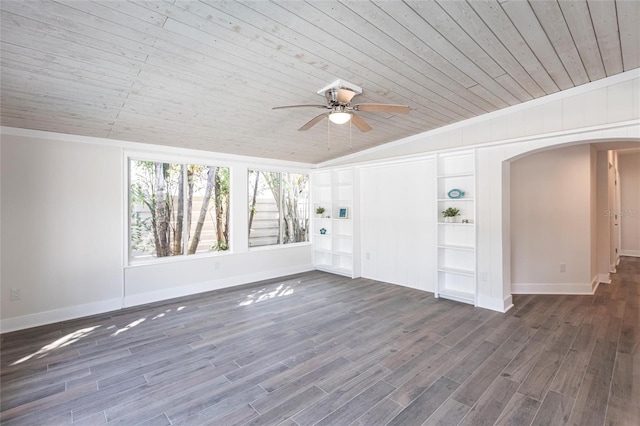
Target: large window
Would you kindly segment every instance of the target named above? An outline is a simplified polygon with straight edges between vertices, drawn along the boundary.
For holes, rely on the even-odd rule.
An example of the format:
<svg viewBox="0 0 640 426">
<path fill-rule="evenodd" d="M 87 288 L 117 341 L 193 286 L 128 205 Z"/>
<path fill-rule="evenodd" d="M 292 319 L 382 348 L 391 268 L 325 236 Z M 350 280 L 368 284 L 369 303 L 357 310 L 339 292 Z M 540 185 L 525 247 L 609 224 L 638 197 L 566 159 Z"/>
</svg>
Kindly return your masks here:
<svg viewBox="0 0 640 426">
<path fill-rule="evenodd" d="M 229 168 L 222 167 L 134 160 L 130 160 L 129 166 L 130 258 L 135 260 L 224 251 L 228 250 L 229 234 Z"/>
<path fill-rule="evenodd" d="M 292 243 L 308 241 L 309 217 L 309 175 L 294 173 L 266 172 L 255 170 L 249 170 L 248 182 L 249 210 L 249 246 L 251 247 Z"/>
</svg>

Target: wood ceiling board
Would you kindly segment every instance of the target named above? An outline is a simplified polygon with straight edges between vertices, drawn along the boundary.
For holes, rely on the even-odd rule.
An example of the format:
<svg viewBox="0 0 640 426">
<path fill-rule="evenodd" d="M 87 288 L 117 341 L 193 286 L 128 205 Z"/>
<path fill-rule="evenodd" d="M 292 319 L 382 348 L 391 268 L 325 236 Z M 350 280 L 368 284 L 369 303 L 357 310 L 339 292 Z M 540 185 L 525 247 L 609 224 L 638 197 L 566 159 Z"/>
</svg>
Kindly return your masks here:
<svg viewBox="0 0 640 426">
<path fill-rule="evenodd" d="M 587 2 L 583 0 L 578 1 L 570 0 L 558 2 L 568 26 L 573 40 L 581 58 L 584 63 L 584 67 L 590 81 L 594 81 L 606 77 L 604 65 L 600 52 Z"/>
<path fill-rule="evenodd" d="M 501 42 L 509 51 L 529 73 L 533 78 L 548 95 L 560 91 L 559 87 L 551 77 L 543 65 L 536 56 L 507 14 L 497 2 L 489 1 L 473 1 L 468 3 L 492 31 Z"/>
<path fill-rule="evenodd" d="M 545 95 L 544 91 L 504 45 L 500 41 L 469 4 L 463 1 L 439 1 L 438 4 L 470 35 L 473 39 L 478 41 L 483 49 L 525 90 L 534 98 L 540 97 Z"/>
<path fill-rule="evenodd" d="M 378 60 L 384 60 L 387 66 L 394 67 L 402 66 L 402 74 L 410 78 L 413 87 L 422 86 L 425 90 L 420 92 L 422 99 L 415 93 L 413 97 L 408 98 L 415 108 L 421 105 L 431 111 L 455 120 L 472 117 L 474 114 L 483 113 L 483 110 L 467 100 L 459 96 L 450 96 L 451 90 L 442 85 L 445 84 L 462 94 L 466 89 L 447 76 L 437 71 L 403 45 L 391 38 L 386 37 L 379 29 L 344 5 L 324 2 L 313 2 L 312 6 L 326 13 L 335 12 L 331 17 L 356 33 L 361 34 L 374 34 L 375 43 L 369 42 L 362 48 L 369 56 L 374 57 Z M 437 74 L 438 79 L 442 84 L 431 78 L 431 74 Z"/>
<path fill-rule="evenodd" d="M 245 155 L 317 163 L 413 135 L 514 104 L 574 86 L 581 65 L 589 81 L 618 73 L 624 68 L 638 68 L 637 25 L 639 2 L 574 2 L 534 5 L 535 13 L 528 3 L 491 1 L 410 3 L 349 1 L 297 2 L 141 1 L 41 1 L 1 2 L 0 112 L 3 125 L 185 147 Z M 374 130 L 364 133 L 346 126 L 331 126 L 331 147 L 327 150 L 328 126 L 320 123 L 304 133 L 296 130 L 317 112 L 303 109 L 271 110 L 274 106 L 325 102 L 315 91 L 340 78 L 363 87 L 364 92 L 353 103 L 407 104 L 413 108 L 409 114 L 361 113 Z M 556 50 L 567 53 L 572 62 L 565 64 Z"/>
<path fill-rule="evenodd" d="M 590 12 L 591 19 L 596 36 L 600 54 L 603 61 L 607 76 L 614 75 L 623 72 L 622 55 L 619 35 L 615 1 L 588 0 L 587 4 Z"/>
<path fill-rule="evenodd" d="M 518 103 L 517 99 L 501 86 L 492 79 L 490 75 L 466 57 L 463 53 L 456 49 L 454 44 L 450 42 L 443 37 L 430 25 L 424 21 L 421 16 L 411 12 L 412 9 L 402 3 L 390 2 L 377 2 L 376 4 L 405 27 L 409 31 L 415 35 L 445 58 L 477 83 L 483 86 L 506 103 L 510 105 Z"/>
<path fill-rule="evenodd" d="M 562 12 L 558 3 L 553 1 L 548 1 L 544 2 L 532 2 L 531 6 L 547 37 L 553 46 L 557 55 L 563 64 L 572 81 L 574 86 L 580 85 L 589 81 L 587 74 L 577 49 Z"/>
<path fill-rule="evenodd" d="M 617 0 L 616 5 L 621 46 L 623 59 L 624 71 L 638 68 L 640 65 L 640 6 L 637 1 L 627 0 Z"/>
<path fill-rule="evenodd" d="M 528 2 L 519 2 L 508 2 L 500 4 L 523 38 L 543 65 L 558 87 L 563 90 L 574 87 L 574 85 L 562 62 L 534 12 Z"/>
<path fill-rule="evenodd" d="M 474 63 L 492 78 L 496 78 L 506 71 L 490 56 L 478 44 L 457 22 L 446 13 L 438 3 L 434 2 L 416 1 L 414 0 L 405 2 L 445 40 L 452 44 L 458 50 L 469 60 Z M 444 46 L 450 50 L 452 46 Z"/>
<path fill-rule="evenodd" d="M 408 49 L 425 63 L 422 68 L 424 75 L 438 83 L 442 90 L 432 89 L 437 93 L 450 99 L 466 109 L 479 114 L 491 111 L 493 107 L 482 99 L 465 90 L 476 83 L 436 52 L 387 14 L 365 2 L 359 1 L 340 2 L 360 15 L 378 29 L 384 29 L 384 34 L 398 44 Z M 456 98 L 449 95 L 455 94 Z"/>
<path fill-rule="evenodd" d="M 358 40 L 359 36 L 335 21 L 333 17 L 328 17 L 310 6 L 295 2 L 283 3 L 282 7 L 292 8 L 315 22 L 324 19 L 326 26 L 326 32 L 319 28 L 310 25 L 308 21 L 299 19 L 297 15 L 287 10 L 280 13 L 274 13 L 270 17 L 280 23 L 284 29 L 279 30 L 279 34 L 300 44 L 310 43 L 315 47 L 302 55 L 322 56 L 326 63 L 335 64 L 335 73 L 346 72 L 344 79 L 366 88 L 367 96 L 374 102 L 382 102 L 382 96 L 386 95 L 387 103 L 405 103 L 412 104 L 423 99 L 433 99 L 430 92 L 421 94 L 422 88 L 406 77 L 402 72 L 406 68 L 403 64 L 397 63 L 396 71 L 372 56 L 361 52 L 360 48 L 352 46 L 354 40 Z M 267 5 L 263 2 L 250 4 L 263 14 L 271 12 L 264 9 Z M 455 110 L 460 109 L 448 103 L 444 106 L 426 105 L 431 108 L 450 108 Z M 388 83 L 387 87 L 378 85 L 374 82 L 379 81 L 381 77 Z M 336 54 L 336 49 L 348 53 L 341 56 Z M 259 20 L 265 19 L 263 15 L 252 15 Z M 362 81 L 356 81 L 350 76 L 359 77 Z M 342 34 L 338 39 L 333 34 Z M 257 26 L 260 22 L 250 21 Z M 355 102 L 360 102 L 362 98 L 358 97 Z M 352 69 L 354 74 L 349 74 Z M 304 30 L 306 35 L 301 34 Z"/>
</svg>

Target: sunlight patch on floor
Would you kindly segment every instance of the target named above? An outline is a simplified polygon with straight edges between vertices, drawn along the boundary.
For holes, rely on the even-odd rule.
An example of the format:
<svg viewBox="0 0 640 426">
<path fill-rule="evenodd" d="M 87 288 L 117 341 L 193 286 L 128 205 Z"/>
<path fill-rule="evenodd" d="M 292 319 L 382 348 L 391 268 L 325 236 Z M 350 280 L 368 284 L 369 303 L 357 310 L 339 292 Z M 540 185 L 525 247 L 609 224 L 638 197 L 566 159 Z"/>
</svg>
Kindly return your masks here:
<svg viewBox="0 0 640 426">
<path fill-rule="evenodd" d="M 294 290 L 291 285 L 287 285 L 281 284 L 275 289 L 269 292 L 265 293 L 266 289 L 260 290 L 247 296 L 246 300 L 239 303 L 239 306 L 246 306 L 257 303 L 277 297 L 287 296 L 294 293 Z"/>
<path fill-rule="evenodd" d="M 37 351 L 14 362 L 10 365 L 16 365 L 25 362 L 32 358 L 42 358 L 54 350 L 62 348 L 76 342 L 92 333 L 97 328 L 101 327 L 101 325 L 85 328 L 68 334 L 41 348 Z"/>
<path fill-rule="evenodd" d="M 146 317 L 144 317 L 132 322 L 126 326 L 118 330 L 111 335 L 111 337 L 114 337 L 122 333 L 127 331 L 136 326 L 140 324 L 146 320 Z"/>
</svg>

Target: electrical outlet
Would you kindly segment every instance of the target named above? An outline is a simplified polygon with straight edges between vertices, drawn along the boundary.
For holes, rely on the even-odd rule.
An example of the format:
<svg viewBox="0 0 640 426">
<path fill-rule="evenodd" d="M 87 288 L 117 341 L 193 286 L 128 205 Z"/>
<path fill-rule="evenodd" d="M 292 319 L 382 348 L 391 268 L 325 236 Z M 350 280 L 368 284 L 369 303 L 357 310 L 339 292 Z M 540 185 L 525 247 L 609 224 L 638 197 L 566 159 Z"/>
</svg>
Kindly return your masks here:
<svg viewBox="0 0 640 426">
<path fill-rule="evenodd" d="M 370 257 L 370 252 L 366 252 L 365 255 L 366 260 L 370 260 L 371 256 Z"/>
<path fill-rule="evenodd" d="M 566 272 L 566 266 L 568 266 L 564 263 L 561 263 L 560 266 L 560 272 Z"/>
<path fill-rule="evenodd" d="M 487 281 L 488 279 L 488 273 L 486 272 L 481 272 L 479 277 L 480 277 L 481 282 L 482 281 Z"/>
<path fill-rule="evenodd" d="M 20 290 L 18 289 L 12 288 L 10 291 L 10 300 L 12 301 L 16 301 L 21 299 Z"/>
</svg>

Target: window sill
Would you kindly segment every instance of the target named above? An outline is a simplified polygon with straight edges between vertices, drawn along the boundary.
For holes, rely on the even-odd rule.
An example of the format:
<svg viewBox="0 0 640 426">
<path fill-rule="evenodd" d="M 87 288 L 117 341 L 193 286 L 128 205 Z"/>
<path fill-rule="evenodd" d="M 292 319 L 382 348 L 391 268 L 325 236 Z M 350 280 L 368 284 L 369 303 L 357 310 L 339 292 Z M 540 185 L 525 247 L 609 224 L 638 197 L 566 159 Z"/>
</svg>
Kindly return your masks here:
<svg viewBox="0 0 640 426">
<path fill-rule="evenodd" d="M 249 252 L 265 251 L 285 249 L 288 248 L 307 246 L 311 246 L 313 244 L 309 241 L 303 242 L 286 244 L 270 245 L 250 247 L 248 249 Z"/>
<path fill-rule="evenodd" d="M 141 260 L 129 260 L 127 265 L 125 265 L 125 269 L 132 268 L 166 264 L 171 263 L 199 260 L 229 256 L 235 254 L 230 251 L 223 251 L 225 252 L 206 253 L 187 255 L 183 255 L 158 258 L 153 258 Z"/>
</svg>

